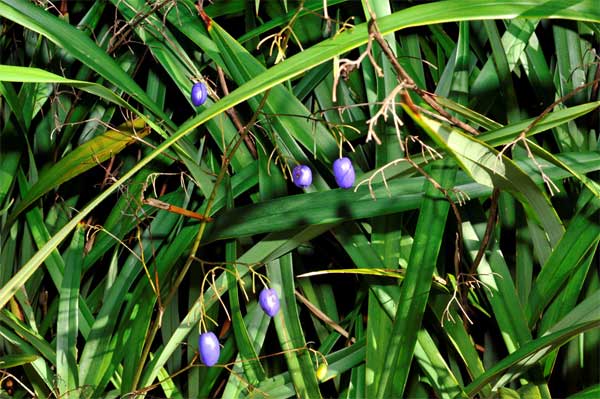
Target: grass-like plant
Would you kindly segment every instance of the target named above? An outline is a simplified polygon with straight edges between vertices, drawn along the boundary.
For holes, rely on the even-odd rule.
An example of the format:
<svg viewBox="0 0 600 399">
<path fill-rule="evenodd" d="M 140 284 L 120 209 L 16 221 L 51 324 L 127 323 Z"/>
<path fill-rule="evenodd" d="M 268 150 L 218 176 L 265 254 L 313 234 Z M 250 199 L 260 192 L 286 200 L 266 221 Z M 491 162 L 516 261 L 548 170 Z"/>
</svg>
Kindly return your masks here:
<svg viewBox="0 0 600 399">
<path fill-rule="evenodd" d="M 427 2 L 364 0 L 248 1 L 134 0 L 58 1 L 0 0 L 0 396 L 109 398 L 126 397 L 292 397 L 313 398 L 470 397 L 591 398 L 600 396 L 600 285 L 597 248 L 600 237 L 600 118 L 600 8 L 597 1 L 452 0 Z"/>
</svg>

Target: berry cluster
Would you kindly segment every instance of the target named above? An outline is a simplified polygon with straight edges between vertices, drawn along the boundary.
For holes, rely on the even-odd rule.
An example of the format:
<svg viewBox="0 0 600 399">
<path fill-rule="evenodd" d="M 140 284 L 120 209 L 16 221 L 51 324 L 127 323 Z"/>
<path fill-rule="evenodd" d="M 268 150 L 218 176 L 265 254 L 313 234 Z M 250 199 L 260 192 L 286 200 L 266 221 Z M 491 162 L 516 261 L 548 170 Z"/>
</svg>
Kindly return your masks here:
<svg viewBox="0 0 600 399">
<path fill-rule="evenodd" d="M 209 331 L 201 334 L 198 340 L 199 351 L 201 362 L 210 368 L 218 362 L 220 354 L 220 346 L 218 338 L 214 333 Z M 333 166 L 333 171 L 337 185 L 341 188 L 347 189 L 353 186 L 355 179 L 355 172 L 351 160 L 345 156 L 334 161 Z M 263 310 L 268 316 L 273 317 L 277 314 L 280 308 L 280 302 L 277 292 L 272 288 L 264 288 L 259 295 L 259 304 Z M 312 170 L 306 165 L 297 165 L 292 172 L 294 184 L 300 188 L 308 188 L 312 183 Z M 193 85 L 191 92 L 191 101 L 194 106 L 201 106 L 206 102 L 208 93 L 206 85 L 202 82 L 198 82 Z"/>
<path fill-rule="evenodd" d="M 333 166 L 333 171 L 337 185 L 341 188 L 347 189 L 353 186 L 355 179 L 355 171 L 351 160 L 345 156 L 334 161 Z M 308 188 L 312 183 L 312 170 L 306 165 L 296 165 L 292 172 L 293 181 L 296 186 L 300 188 Z"/>
<path fill-rule="evenodd" d="M 210 368 L 217 363 L 220 355 L 220 345 L 217 336 L 212 332 L 205 332 L 200 335 L 198 343 L 201 362 Z M 259 303 L 264 312 L 271 317 L 275 316 L 278 312 L 280 308 L 280 300 L 274 288 L 264 288 L 259 295 Z"/>
</svg>

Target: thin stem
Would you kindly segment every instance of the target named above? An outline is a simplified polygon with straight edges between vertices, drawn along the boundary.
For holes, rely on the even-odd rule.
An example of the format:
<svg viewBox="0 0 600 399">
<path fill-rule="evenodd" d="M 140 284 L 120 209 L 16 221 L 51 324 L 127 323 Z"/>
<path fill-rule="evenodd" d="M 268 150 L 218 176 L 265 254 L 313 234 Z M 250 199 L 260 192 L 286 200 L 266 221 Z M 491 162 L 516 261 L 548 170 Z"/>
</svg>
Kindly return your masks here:
<svg viewBox="0 0 600 399">
<path fill-rule="evenodd" d="M 491 202 L 490 213 L 487 223 L 486 228 L 480 247 L 476 256 L 470 268 L 469 273 L 470 275 L 475 274 L 479 264 L 485 253 L 487 247 L 490 241 L 494 226 L 495 226 L 497 221 L 498 199 L 500 191 L 498 188 L 494 188 L 491 198 Z"/>
<path fill-rule="evenodd" d="M 243 131 L 244 127 L 239 117 L 237 112 L 234 107 L 227 109 L 226 113 L 230 116 L 240 135 Z M 229 92 L 225 77 L 221 67 L 217 67 L 217 71 L 219 79 L 224 96 L 229 95 Z M 248 149 L 251 153 L 255 160 L 257 157 L 257 151 L 252 141 L 248 135 L 244 135 L 244 140 Z"/>
<path fill-rule="evenodd" d="M 207 201 L 205 215 L 209 216 L 216 197 L 217 191 L 222 181 L 230 163 L 231 159 L 250 130 L 250 126 L 253 126 L 257 119 L 260 112 L 264 106 L 268 97 L 270 90 L 267 90 L 263 96 L 261 101 L 257 109 L 248 123 L 240 133 L 240 136 L 233 139 L 235 141 L 228 154 L 227 153 L 227 147 L 224 152 L 226 154 L 223 158 L 222 166 L 210 196 Z M 187 260 L 172 286 L 165 300 L 163 301 L 164 307 L 168 306 L 170 302 L 178 291 L 179 287 L 195 258 L 208 222 L 204 221 L 200 223 L 198 232 Z M 159 316 L 155 319 L 147 337 L 145 346 L 136 373 L 133 386 L 137 385 L 141 376 L 142 370 L 150 351 L 150 348 L 162 323 L 162 310 L 159 310 Z"/>
<path fill-rule="evenodd" d="M 454 117 L 441 107 L 435 99 L 435 95 L 419 88 L 412 79 L 400 65 L 388 44 L 382 36 L 379 31 L 374 17 L 369 22 L 369 30 L 370 34 L 380 46 L 396 72 L 401 81 L 418 95 L 428 104 L 441 115 L 448 119 L 448 120 L 462 129 L 474 135 L 480 134 L 476 129 Z M 403 92 L 403 98 L 406 104 L 416 113 L 419 113 L 407 92 Z"/>
</svg>

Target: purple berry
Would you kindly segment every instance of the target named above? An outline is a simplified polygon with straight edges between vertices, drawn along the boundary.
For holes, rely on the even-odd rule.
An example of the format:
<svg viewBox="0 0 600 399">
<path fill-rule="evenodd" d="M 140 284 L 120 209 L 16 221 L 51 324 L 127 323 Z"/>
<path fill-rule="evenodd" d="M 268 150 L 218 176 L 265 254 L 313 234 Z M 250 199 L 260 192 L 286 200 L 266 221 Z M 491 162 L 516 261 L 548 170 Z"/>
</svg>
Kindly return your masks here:
<svg viewBox="0 0 600 399">
<path fill-rule="evenodd" d="M 198 341 L 199 345 L 199 351 L 201 360 L 206 366 L 210 367 L 217 363 L 220 353 L 220 347 L 218 339 L 213 332 L 207 332 L 202 334 L 201 334 Z"/>
<path fill-rule="evenodd" d="M 199 106 L 205 103 L 205 102 L 207 98 L 207 88 L 205 84 L 201 82 L 198 82 L 193 85 L 191 93 L 191 100 L 194 106 Z"/>
<path fill-rule="evenodd" d="M 308 166 L 304 165 L 298 165 L 294 167 L 292 173 L 293 177 L 293 181 L 296 186 L 300 188 L 305 188 L 309 187 L 312 183 L 312 174 L 311 170 Z"/>
<path fill-rule="evenodd" d="M 274 288 L 264 288 L 259 295 L 259 304 L 266 314 L 272 317 L 276 315 L 280 308 L 280 304 L 278 296 Z"/>
<path fill-rule="evenodd" d="M 355 172 L 352 163 L 350 159 L 346 157 L 342 157 L 334 161 L 333 166 L 333 170 L 336 182 L 339 187 L 346 189 L 350 188 L 353 186 L 355 179 Z"/>
</svg>

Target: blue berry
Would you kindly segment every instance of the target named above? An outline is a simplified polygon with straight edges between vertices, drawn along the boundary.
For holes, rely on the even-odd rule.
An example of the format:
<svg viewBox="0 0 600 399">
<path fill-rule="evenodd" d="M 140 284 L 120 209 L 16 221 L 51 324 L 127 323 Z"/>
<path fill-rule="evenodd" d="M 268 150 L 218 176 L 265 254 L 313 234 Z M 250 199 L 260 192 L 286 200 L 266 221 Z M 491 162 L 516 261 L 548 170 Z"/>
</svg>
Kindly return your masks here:
<svg viewBox="0 0 600 399">
<path fill-rule="evenodd" d="M 308 166 L 304 165 L 298 165 L 294 167 L 292 173 L 293 177 L 293 181 L 296 186 L 300 188 L 305 188 L 309 187 L 312 183 L 312 174 L 311 170 Z"/>
<path fill-rule="evenodd" d="M 339 187 L 346 189 L 350 188 L 353 186 L 355 179 L 355 172 L 352 163 L 350 159 L 346 157 L 342 157 L 333 162 L 333 170 L 336 182 Z"/>
<path fill-rule="evenodd" d="M 259 304 L 266 314 L 272 317 L 276 315 L 280 308 L 280 304 L 278 296 L 274 288 L 264 288 L 259 295 Z"/>
<path fill-rule="evenodd" d="M 207 88 L 205 84 L 201 82 L 198 82 L 193 85 L 191 93 L 191 100 L 194 106 L 199 106 L 205 103 L 205 102 L 207 98 Z"/>
<path fill-rule="evenodd" d="M 206 366 L 210 367 L 217 363 L 220 355 L 220 347 L 218 339 L 213 332 L 205 332 L 199 336 L 199 351 L 201 360 Z"/>
</svg>

